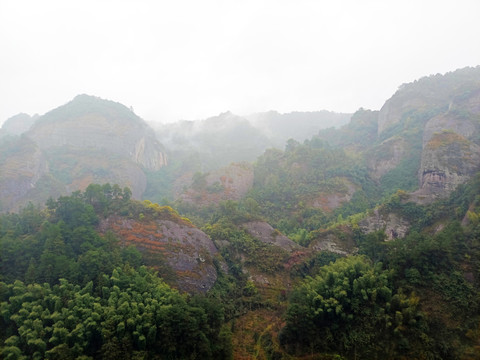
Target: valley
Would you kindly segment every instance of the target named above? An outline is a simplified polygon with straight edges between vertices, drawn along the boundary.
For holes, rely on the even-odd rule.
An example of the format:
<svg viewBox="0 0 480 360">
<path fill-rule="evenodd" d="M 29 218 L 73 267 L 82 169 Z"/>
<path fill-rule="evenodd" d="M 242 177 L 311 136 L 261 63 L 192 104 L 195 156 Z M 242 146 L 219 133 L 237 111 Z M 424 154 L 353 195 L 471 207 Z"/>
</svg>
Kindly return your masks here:
<svg viewBox="0 0 480 360">
<path fill-rule="evenodd" d="M 265 112 L 242 117 L 228 112 L 203 120 L 166 124 L 146 122 L 124 105 L 85 94 L 40 116 L 20 114 L 5 121 L 0 131 L 0 353 L 4 359 L 347 359 L 477 359 L 480 355 L 480 66 L 420 78 L 400 86 L 378 111 L 361 108 L 351 115 L 326 111 L 289 113 Z"/>
</svg>

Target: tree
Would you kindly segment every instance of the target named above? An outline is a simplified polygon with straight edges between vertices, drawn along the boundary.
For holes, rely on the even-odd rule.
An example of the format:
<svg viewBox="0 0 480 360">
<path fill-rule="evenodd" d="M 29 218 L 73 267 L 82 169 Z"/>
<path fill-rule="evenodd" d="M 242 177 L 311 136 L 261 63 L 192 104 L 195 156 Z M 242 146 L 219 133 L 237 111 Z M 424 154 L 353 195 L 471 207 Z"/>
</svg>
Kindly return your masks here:
<svg viewBox="0 0 480 360">
<path fill-rule="evenodd" d="M 337 352 L 355 357 L 360 356 L 364 358 L 393 357 L 410 354 L 409 342 L 421 341 L 426 336 L 420 337 L 423 319 L 418 307 L 418 300 L 414 295 L 406 296 L 401 291 L 395 292 L 392 285 L 390 272 L 383 270 L 380 263 L 374 264 L 364 256 L 354 256 L 337 260 L 334 264 L 322 267 L 319 274 L 313 278 L 307 278 L 291 297 L 287 313 L 287 323 L 281 334 L 281 342 L 292 351 L 296 349 L 291 346 L 299 344 L 298 352 L 310 351 Z M 395 347 L 399 342 L 403 347 Z"/>
</svg>

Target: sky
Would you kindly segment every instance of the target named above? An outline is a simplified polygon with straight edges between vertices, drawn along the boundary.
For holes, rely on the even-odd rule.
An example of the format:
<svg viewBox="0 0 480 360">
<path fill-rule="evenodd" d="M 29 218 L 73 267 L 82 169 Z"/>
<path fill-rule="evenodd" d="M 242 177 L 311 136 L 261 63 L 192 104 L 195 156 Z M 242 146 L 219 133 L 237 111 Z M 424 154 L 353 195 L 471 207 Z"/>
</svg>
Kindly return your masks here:
<svg viewBox="0 0 480 360">
<path fill-rule="evenodd" d="M 43 114 L 84 93 L 119 102 L 133 109 L 141 117 L 148 121 L 170 122 L 182 119 L 193 120 L 202 119 L 228 111 L 241 115 L 272 110 L 281 112 L 326 110 L 351 113 L 362 107 L 376 111 L 403 84 L 428 75 L 448 72 L 463 67 L 480 65 L 480 48 L 478 40 L 480 33 L 480 0 L 362 0 L 170 0 L 0 0 L 0 123 L 18 113 Z"/>
</svg>

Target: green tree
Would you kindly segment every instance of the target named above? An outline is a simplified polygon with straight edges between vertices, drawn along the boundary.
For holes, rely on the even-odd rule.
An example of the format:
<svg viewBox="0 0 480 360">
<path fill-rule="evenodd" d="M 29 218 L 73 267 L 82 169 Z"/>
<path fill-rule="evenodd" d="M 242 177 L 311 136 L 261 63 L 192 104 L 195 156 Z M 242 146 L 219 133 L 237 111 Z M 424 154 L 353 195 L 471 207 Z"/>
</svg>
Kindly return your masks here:
<svg viewBox="0 0 480 360">
<path fill-rule="evenodd" d="M 394 358 L 400 356 L 412 355 L 413 348 L 408 344 L 426 338 L 422 332 L 423 318 L 418 308 L 418 299 L 413 295 L 408 297 L 401 292 L 394 293 L 390 272 L 383 270 L 380 263 L 374 265 L 366 257 L 356 256 L 341 259 L 320 269 L 320 273 L 313 278 L 307 278 L 291 297 L 287 313 L 287 323 L 281 334 L 281 341 L 290 351 L 305 352 L 315 351 L 340 353 L 348 356 L 374 359 L 379 358 Z"/>
</svg>

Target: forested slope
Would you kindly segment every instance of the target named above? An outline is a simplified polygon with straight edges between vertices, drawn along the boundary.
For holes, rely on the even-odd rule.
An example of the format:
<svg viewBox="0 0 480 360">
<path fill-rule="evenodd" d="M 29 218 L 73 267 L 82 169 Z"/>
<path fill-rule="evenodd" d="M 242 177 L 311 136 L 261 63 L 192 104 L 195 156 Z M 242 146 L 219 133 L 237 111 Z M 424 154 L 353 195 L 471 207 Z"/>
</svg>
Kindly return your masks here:
<svg viewBox="0 0 480 360">
<path fill-rule="evenodd" d="M 0 348 L 2 358 L 101 359 L 185 359 L 479 359 L 480 351 L 480 72 L 478 67 L 424 78 L 400 87 L 379 111 L 360 109 L 339 129 L 324 129 L 304 141 L 288 140 L 284 149 L 269 148 L 253 161 L 202 169 L 198 153 L 182 149 L 182 156 L 156 170 L 131 160 L 109 155 L 113 165 L 127 162 L 141 173 L 144 194 L 153 198 L 141 201 L 124 185 L 86 183 L 96 177 L 76 177 L 74 169 L 85 176 L 82 166 L 99 150 L 44 150 L 29 137 L 5 137 L 0 143 L 1 183 L 13 186 L 16 180 L 23 190 L 0 200 L 11 204 L 28 194 L 35 203 L 0 216 Z M 261 138 L 245 121 L 228 114 L 237 129 L 248 128 L 247 136 L 232 144 L 243 149 L 249 133 Z M 65 196 L 65 184 L 80 184 L 81 190 Z M 114 107 L 128 118 L 136 116 L 118 104 Z M 97 165 L 98 179 L 109 179 Z M 105 111 L 106 102 L 90 99 Z M 221 139 L 215 138 L 211 145 L 221 149 Z M 55 195 L 44 203 L 38 204 L 45 194 Z"/>
</svg>

